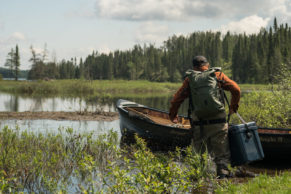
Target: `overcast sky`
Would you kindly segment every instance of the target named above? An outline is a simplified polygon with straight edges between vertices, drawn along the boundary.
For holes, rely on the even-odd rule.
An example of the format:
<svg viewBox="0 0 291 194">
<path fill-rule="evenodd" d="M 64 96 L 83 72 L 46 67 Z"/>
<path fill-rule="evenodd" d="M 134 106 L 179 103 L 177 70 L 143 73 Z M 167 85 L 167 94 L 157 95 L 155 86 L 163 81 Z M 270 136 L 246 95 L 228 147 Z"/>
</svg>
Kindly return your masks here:
<svg viewBox="0 0 291 194">
<path fill-rule="evenodd" d="M 94 50 L 103 53 L 108 53 L 117 49 L 121 50 L 130 49 L 136 44 L 152 43 L 158 47 L 162 45 L 162 42 L 174 34 L 186 36 L 195 31 L 205 31 L 209 30 L 226 32 L 227 31 L 238 33 L 246 32 L 248 34 L 257 33 L 261 27 L 266 27 L 272 24 L 274 17 L 277 17 L 278 23 L 287 23 L 291 24 L 291 0 L 211 0 L 0 0 L 0 67 L 4 67 L 5 60 L 9 51 L 18 44 L 21 56 L 21 69 L 29 69 L 31 66 L 29 59 L 31 55 L 30 50 L 31 44 L 38 53 L 43 50 L 46 43 L 49 54 L 49 60 L 56 56 L 57 60 L 66 59 L 73 57 L 82 57 L 84 58 Z"/>
</svg>

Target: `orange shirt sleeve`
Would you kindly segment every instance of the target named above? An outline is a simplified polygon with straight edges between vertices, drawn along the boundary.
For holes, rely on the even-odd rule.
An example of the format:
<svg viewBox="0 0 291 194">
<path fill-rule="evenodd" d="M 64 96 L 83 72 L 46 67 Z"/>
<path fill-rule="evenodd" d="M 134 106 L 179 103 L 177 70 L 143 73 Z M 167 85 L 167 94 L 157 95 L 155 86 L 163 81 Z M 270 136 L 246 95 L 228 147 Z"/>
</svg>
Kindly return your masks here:
<svg viewBox="0 0 291 194">
<path fill-rule="evenodd" d="M 240 89 L 236 82 L 235 82 L 226 76 L 224 73 L 220 72 L 216 72 L 217 79 L 223 81 L 221 87 L 225 90 L 230 91 L 231 95 L 231 99 L 230 108 L 234 110 L 236 112 L 238 110 L 240 98 Z"/>
<path fill-rule="evenodd" d="M 186 98 L 188 98 L 190 94 L 189 84 L 189 80 L 190 79 L 186 78 L 183 83 L 181 87 L 179 89 L 174 95 L 172 100 L 171 101 L 171 106 L 169 112 L 170 119 L 172 120 L 177 116 L 178 110 L 180 106 Z"/>
</svg>

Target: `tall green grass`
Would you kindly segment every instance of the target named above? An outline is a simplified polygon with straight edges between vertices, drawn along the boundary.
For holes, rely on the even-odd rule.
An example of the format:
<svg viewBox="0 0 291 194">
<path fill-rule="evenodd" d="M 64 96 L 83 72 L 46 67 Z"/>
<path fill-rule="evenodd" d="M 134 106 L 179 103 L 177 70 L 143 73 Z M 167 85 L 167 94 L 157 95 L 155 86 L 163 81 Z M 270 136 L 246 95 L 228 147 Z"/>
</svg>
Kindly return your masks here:
<svg viewBox="0 0 291 194">
<path fill-rule="evenodd" d="M 162 83 L 158 82 L 151 82 L 143 80 L 134 81 L 120 80 L 95 80 L 91 81 L 87 80 L 60 80 L 44 81 L 41 80 L 37 81 L 23 81 L 19 82 L 13 81 L 0 81 L 0 91 L 20 94 L 33 95 L 43 95 L 78 96 L 87 95 L 104 96 L 108 96 L 145 95 L 150 95 L 154 96 L 169 95 L 174 93 L 183 83 L 172 83 L 166 82 Z M 269 86 L 267 85 L 240 85 L 243 91 L 264 90 L 268 90 Z"/>
<path fill-rule="evenodd" d="M 144 81 L 136 81 L 114 80 L 96 80 L 92 81 L 84 80 L 58 80 L 54 81 L 24 81 L 20 82 L 10 81 L 0 81 L 0 91 L 13 93 L 35 95 L 63 95 L 70 96 L 93 95 L 109 95 L 147 94 L 145 93 L 154 94 L 169 93 L 174 91 L 179 86 L 174 83 L 163 83 Z"/>
<path fill-rule="evenodd" d="M 291 193 L 291 172 L 286 171 L 280 174 L 278 174 L 272 177 L 265 174 L 262 174 L 259 176 L 246 182 L 247 183 L 236 184 L 231 181 L 224 182 L 223 184 L 219 185 L 219 186 L 215 192 L 219 194 L 230 193 L 242 194 L 247 193 L 272 194 L 287 194 Z"/>
</svg>

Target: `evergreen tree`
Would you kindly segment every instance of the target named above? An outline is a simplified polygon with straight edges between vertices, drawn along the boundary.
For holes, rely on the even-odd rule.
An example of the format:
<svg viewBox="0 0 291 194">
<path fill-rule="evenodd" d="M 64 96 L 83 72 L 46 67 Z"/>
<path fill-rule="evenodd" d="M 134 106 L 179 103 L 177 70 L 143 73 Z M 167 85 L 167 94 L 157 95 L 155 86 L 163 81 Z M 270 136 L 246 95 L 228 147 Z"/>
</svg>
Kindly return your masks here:
<svg viewBox="0 0 291 194">
<path fill-rule="evenodd" d="M 20 58 L 18 45 L 16 45 L 14 56 L 14 60 L 12 61 L 14 61 L 14 65 L 13 65 L 14 67 L 14 71 L 15 78 L 16 82 L 18 79 L 20 68 L 19 70 L 20 62 Z"/>
<path fill-rule="evenodd" d="M 10 76 L 8 76 L 12 78 L 13 76 L 13 70 L 14 62 L 15 56 L 14 58 L 15 53 L 13 47 L 11 50 L 7 55 L 6 62 L 5 61 L 5 66 L 9 68 L 10 70 Z"/>
</svg>

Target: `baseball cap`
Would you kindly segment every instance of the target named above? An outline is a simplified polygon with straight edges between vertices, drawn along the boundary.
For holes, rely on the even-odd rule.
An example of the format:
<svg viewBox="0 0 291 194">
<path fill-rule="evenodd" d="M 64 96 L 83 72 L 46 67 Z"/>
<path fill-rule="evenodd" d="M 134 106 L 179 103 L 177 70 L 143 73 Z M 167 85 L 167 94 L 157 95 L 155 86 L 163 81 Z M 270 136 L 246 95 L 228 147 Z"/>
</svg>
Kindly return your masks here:
<svg viewBox="0 0 291 194">
<path fill-rule="evenodd" d="M 207 59 L 203 56 L 195 56 L 193 59 L 192 64 L 193 62 L 193 66 L 201 66 L 206 64 L 207 63 L 208 63 Z"/>
</svg>

